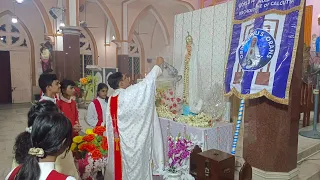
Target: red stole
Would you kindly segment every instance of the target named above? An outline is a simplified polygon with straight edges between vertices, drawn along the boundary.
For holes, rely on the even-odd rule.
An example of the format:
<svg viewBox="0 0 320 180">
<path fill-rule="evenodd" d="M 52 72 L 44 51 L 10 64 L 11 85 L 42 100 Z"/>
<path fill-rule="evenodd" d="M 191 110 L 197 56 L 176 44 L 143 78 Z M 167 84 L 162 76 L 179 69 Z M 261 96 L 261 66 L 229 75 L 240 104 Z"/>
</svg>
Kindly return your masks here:
<svg viewBox="0 0 320 180">
<path fill-rule="evenodd" d="M 120 145 L 120 139 L 118 127 L 118 96 L 116 96 L 110 98 L 110 112 L 112 120 L 113 129 L 114 137 L 114 164 L 115 180 L 122 180 L 122 161 Z"/>
<path fill-rule="evenodd" d="M 101 126 L 101 125 L 103 122 L 103 114 L 102 107 L 98 99 L 94 99 L 96 100 L 93 100 L 93 102 L 95 106 L 96 111 L 98 116 L 98 121 L 96 125 L 97 126 Z"/>
<path fill-rule="evenodd" d="M 57 172 L 58 171 L 52 170 L 49 174 L 47 178 L 45 179 L 48 180 L 66 180 L 68 176 L 65 175 Z M 14 169 L 8 179 L 9 180 L 14 180 L 18 174 L 22 166 L 20 165 Z"/>
</svg>

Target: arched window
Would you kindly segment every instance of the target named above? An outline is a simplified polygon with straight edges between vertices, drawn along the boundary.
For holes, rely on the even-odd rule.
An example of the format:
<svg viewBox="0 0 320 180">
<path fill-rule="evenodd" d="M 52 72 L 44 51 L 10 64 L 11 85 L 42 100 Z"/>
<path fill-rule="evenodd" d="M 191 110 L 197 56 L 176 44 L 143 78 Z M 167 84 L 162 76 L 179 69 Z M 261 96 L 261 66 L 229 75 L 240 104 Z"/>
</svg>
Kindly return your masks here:
<svg viewBox="0 0 320 180">
<path fill-rule="evenodd" d="M 81 71 L 80 73 L 81 77 L 84 77 L 88 75 L 91 75 L 91 70 L 87 69 L 86 68 L 87 65 L 94 65 L 93 54 L 94 56 L 94 50 L 92 41 L 86 30 L 82 28 L 80 36 L 80 67 Z"/>
<path fill-rule="evenodd" d="M 138 41 L 135 36 L 134 37 L 130 44 L 129 45 L 129 59 L 128 57 L 129 65 L 129 70 L 131 77 L 135 83 L 136 81 L 136 80 L 140 78 L 141 74 L 140 73 L 140 47 Z"/>
</svg>

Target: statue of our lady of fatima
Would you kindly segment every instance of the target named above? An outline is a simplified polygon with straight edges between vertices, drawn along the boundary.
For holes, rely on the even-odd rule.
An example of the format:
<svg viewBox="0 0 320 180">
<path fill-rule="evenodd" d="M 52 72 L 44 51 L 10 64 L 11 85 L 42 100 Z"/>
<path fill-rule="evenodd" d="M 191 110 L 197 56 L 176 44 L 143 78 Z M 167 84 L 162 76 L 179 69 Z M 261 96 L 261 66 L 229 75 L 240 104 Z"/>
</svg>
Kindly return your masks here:
<svg viewBox="0 0 320 180">
<path fill-rule="evenodd" d="M 181 97 L 182 95 L 183 99 L 183 115 L 194 115 L 199 114 L 203 105 L 203 101 L 200 96 L 201 88 L 201 83 L 199 71 L 199 66 L 197 58 L 196 53 L 192 53 L 193 45 L 193 40 L 192 36 L 191 36 L 188 31 L 188 35 L 186 38 L 186 51 L 184 61 L 182 61 L 180 74 L 182 72 L 183 72 L 182 77 L 183 77 L 183 81 L 179 81 L 179 83 L 177 87 L 177 95 Z"/>
</svg>

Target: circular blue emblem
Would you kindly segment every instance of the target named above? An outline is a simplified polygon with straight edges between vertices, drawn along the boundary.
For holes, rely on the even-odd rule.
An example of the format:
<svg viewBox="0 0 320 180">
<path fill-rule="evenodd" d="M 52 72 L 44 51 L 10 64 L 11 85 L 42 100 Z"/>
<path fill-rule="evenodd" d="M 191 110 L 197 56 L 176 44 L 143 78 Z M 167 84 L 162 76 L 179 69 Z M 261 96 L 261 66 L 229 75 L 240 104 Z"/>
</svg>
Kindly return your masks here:
<svg viewBox="0 0 320 180">
<path fill-rule="evenodd" d="M 253 33 L 249 34 L 248 38 L 242 43 L 238 49 L 238 55 L 240 64 L 243 70 L 250 71 L 258 70 L 258 69 L 262 68 L 269 63 L 274 55 L 275 51 L 275 46 L 276 46 L 274 38 L 266 31 L 261 29 L 256 29 Z"/>
</svg>

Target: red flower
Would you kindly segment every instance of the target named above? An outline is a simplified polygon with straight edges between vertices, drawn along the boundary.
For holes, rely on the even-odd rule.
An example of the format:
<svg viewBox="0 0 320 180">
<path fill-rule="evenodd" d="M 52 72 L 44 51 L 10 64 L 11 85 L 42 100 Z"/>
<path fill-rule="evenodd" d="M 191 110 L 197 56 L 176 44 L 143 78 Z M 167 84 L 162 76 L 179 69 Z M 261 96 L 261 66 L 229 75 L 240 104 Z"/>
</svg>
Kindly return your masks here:
<svg viewBox="0 0 320 180">
<path fill-rule="evenodd" d="M 179 98 L 177 98 L 177 102 L 180 102 L 182 100 Z"/>
<path fill-rule="evenodd" d="M 85 136 L 84 135 L 83 140 L 87 142 L 91 142 L 95 139 L 95 135 L 94 134 L 90 134 Z"/>
<path fill-rule="evenodd" d="M 173 107 L 177 107 L 177 103 L 176 105 L 174 102 Z"/>
<path fill-rule="evenodd" d="M 171 98 L 171 101 L 174 102 L 174 98 Z"/>
<path fill-rule="evenodd" d="M 170 106 L 170 109 L 172 109 L 172 106 Z"/>
<path fill-rule="evenodd" d="M 93 159 L 93 160 L 97 160 L 102 158 L 102 156 L 101 152 L 97 149 L 94 150 L 90 153 L 93 155 L 91 155 Z"/>
<path fill-rule="evenodd" d="M 170 95 L 173 95 L 173 93 L 174 92 L 170 91 Z"/>
<path fill-rule="evenodd" d="M 96 149 L 96 146 L 94 144 L 88 143 L 84 143 L 86 144 L 82 144 L 79 148 L 79 150 L 84 151 L 90 152 Z"/>
<path fill-rule="evenodd" d="M 175 110 L 171 113 L 176 114 L 178 112 Z"/>
<path fill-rule="evenodd" d="M 81 94 L 81 89 L 78 87 L 74 87 L 75 90 L 74 95 L 79 98 L 80 98 Z"/>
<path fill-rule="evenodd" d="M 104 150 L 108 150 L 108 143 L 106 139 L 105 140 L 103 139 L 101 144 L 101 148 Z"/>
<path fill-rule="evenodd" d="M 94 128 L 93 131 L 94 133 L 100 136 L 103 136 L 103 134 L 106 130 L 106 128 L 102 126 L 98 126 Z"/>
</svg>

